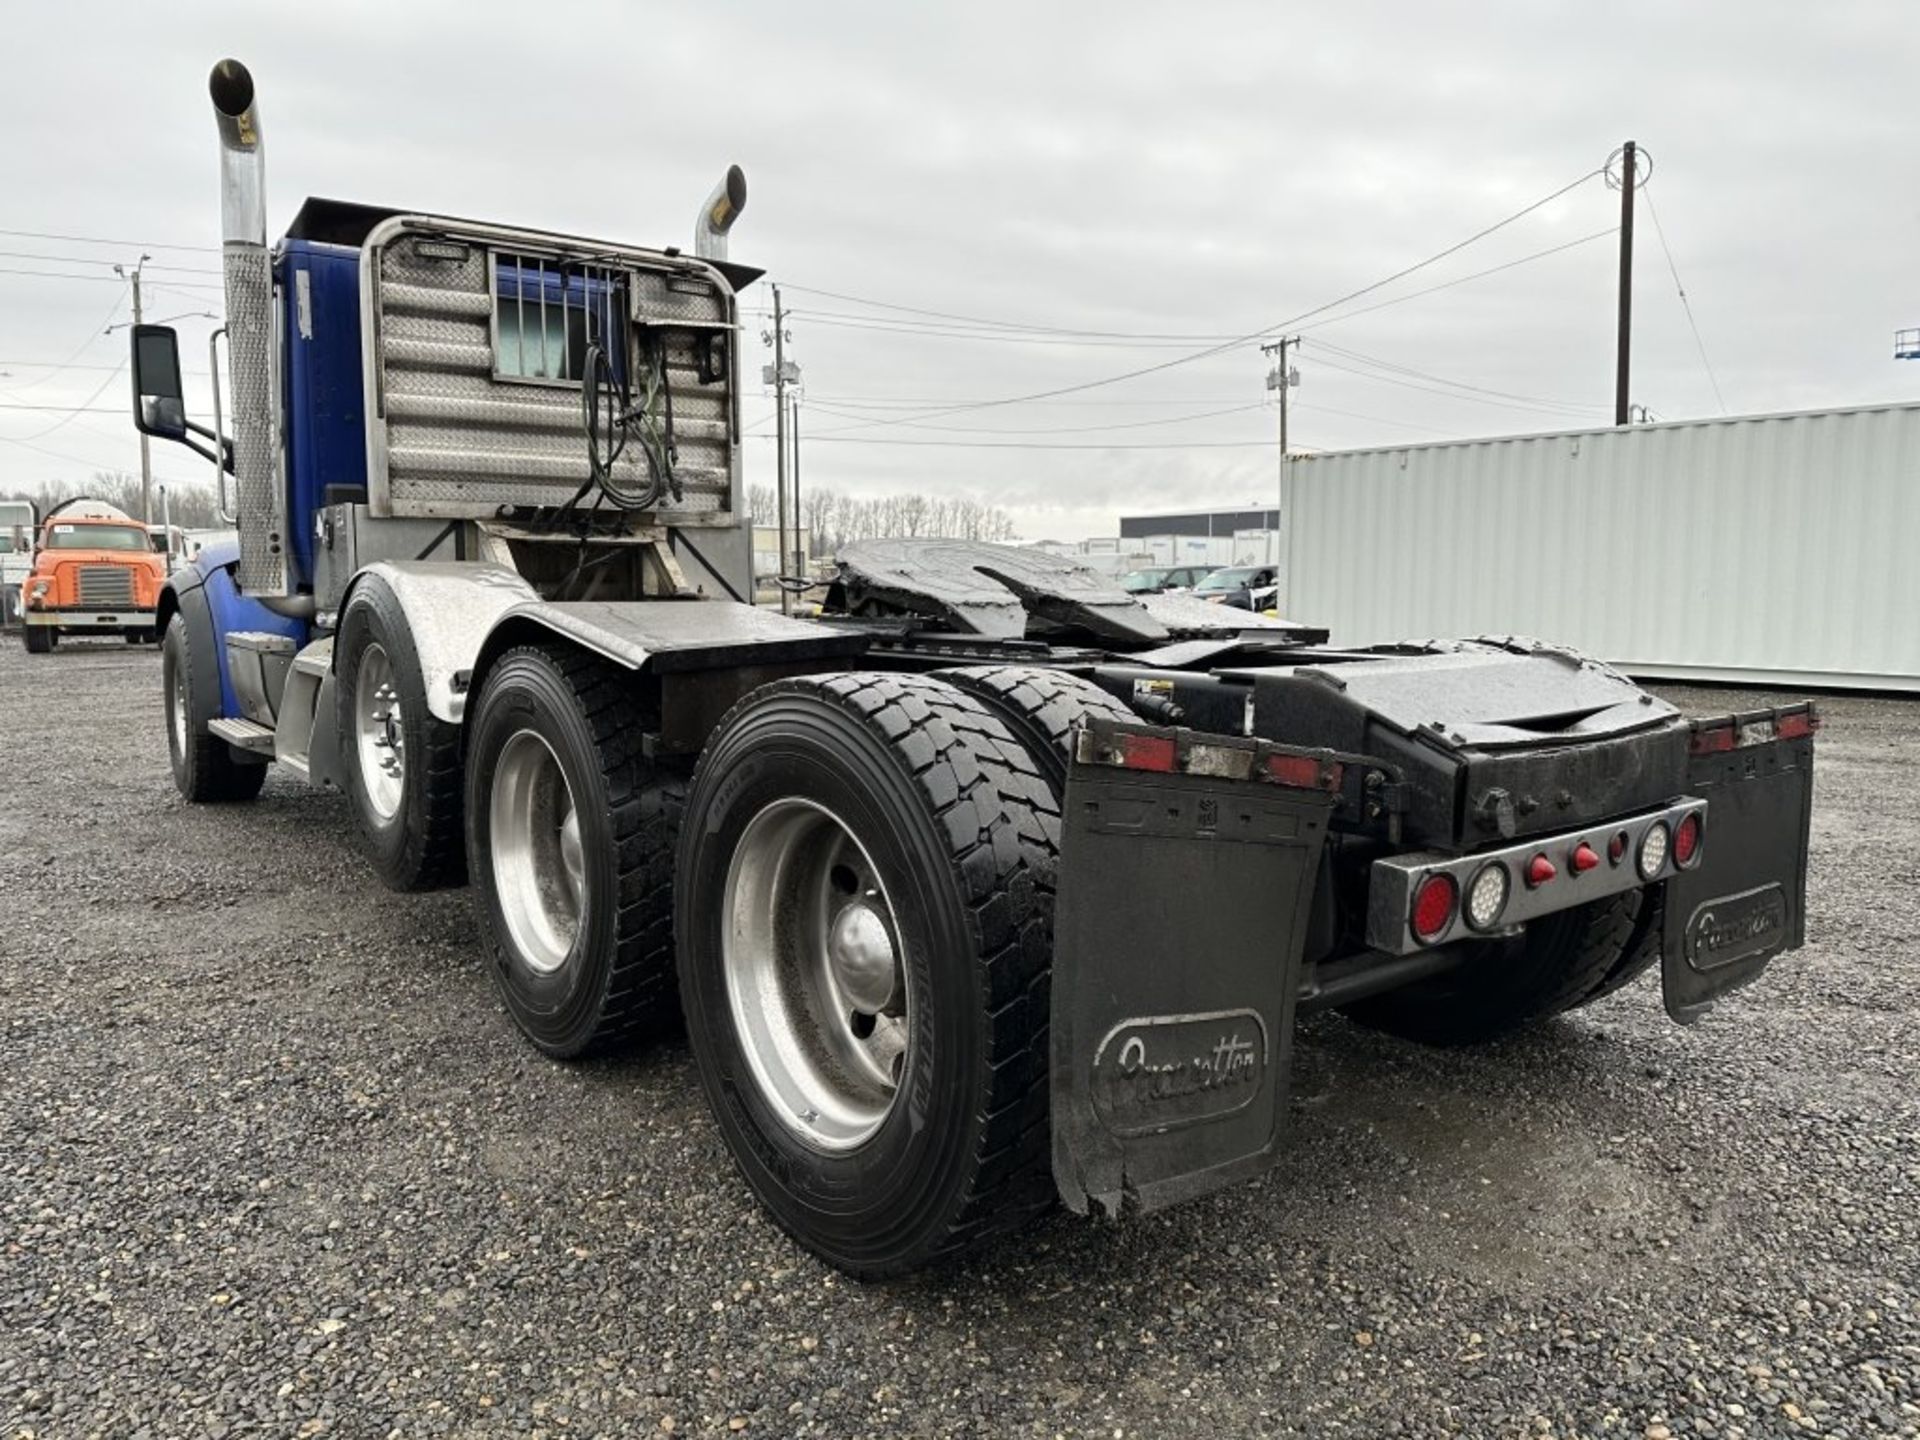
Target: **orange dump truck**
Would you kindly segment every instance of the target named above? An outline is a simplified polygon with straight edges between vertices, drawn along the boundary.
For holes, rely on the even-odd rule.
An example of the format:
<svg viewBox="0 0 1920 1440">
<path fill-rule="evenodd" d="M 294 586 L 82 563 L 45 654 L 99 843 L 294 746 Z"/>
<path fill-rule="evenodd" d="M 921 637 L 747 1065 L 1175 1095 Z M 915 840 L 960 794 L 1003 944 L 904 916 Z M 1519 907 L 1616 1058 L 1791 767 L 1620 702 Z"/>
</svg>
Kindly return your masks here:
<svg viewBox="0 0 1920 1440">
<path fill-rule="evenodd" d="M 167 577 L 166 557 L 154 551 L 146 527 L 114 506 L 81 498 L 55 508 L 43 523 L 31 571 L 22 588 L 20 599 L 24 644 L 31 654 L 51 651 L 61 634 L 122 634 L 130 644 L 154 640 L 157 597 Z"/>
</svg>

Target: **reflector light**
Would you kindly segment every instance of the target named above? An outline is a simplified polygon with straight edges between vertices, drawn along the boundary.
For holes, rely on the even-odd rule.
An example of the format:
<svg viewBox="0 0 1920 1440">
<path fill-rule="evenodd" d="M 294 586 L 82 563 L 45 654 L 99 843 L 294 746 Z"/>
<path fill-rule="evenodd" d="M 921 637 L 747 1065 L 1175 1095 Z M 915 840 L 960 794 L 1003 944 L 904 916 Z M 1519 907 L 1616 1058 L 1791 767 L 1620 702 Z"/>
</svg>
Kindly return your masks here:
<svg viewBox="0 0 1920 1440">
<path fill-rule="evenodd" d="M 1584 873 L 1597 867 L 1600 863 L 1600 857 L 1590 844 L 1582 840 L 1573 850 L 1570 857 L 1570 869 L 1576 874 Z"/>
<path fill-rule="evenodd" d="M 1505 866 L 1493 861 L 1481 869 L 1475 876 L 1468 889 L 1465 912 L 1468 924 L 1479 931 L 1492 928 L 1498 920 L 1507 902 L 1510 890 L 1510 879 Z"/>
<path fill-rule="evenodd" d="M 1620 864 L 1625 857 L 1629 842 L 1626 832 L 1622 831 L 1615 834 L 1609 842 L 1608 854 L 1611 864 L 1616 865 Z"/>
<path fill-rule="evenodd" d="M 1670 846 L 1670 836 L 1667 824 L 1663 821 L 1658 821 L 1651 825 L 1641 840 L 1637 861 L 1637 869 L 1642 880 L 1650 881 L 1661 871 L 1667 859 Z"/>
<path fill-rule="evenodd" d="M 1449 873 L 1440 872 L 1429 875 L 1421 882 L 1414 895 L 1411 923 L 1415 938 L 1424 943 L 1429 943 L 1439 938 L 1451 925 L 1459 898 L 1458 884 Z"/>
<path fill-rule="evenodd" d="M 1801 712 L 1780 717 L 1775 724 L 1775 733 L 1778 739 L 1802 738 L 1813 734 L 1820 726 L 1819 718 L 1811 712 Z"/>
<path fill-rule="evenodd" d="M 1689 746 L 1690 753 L 1697 755 L 1729 752 L 1736 748 L 1737 738 L 1734 727 L 1730 723 L 1711 728 L 1695 730 L 1690 737 Z"/>
<path fill-rule="evenodd" d="M 1672 853 L 1675 864 L 1683 868 L 1691 867 L 1697 857 L 1699 845 L 1702 835 L 1702 826 L 1699 812 L 1691 812 L 1681 819 L 1672 836 Z"/>
<path fill-rule="evenodd" d="M 1136 734 L 1120 735 L 1119 763 L 1126 768 L 1170 774 L 1177 769 L 1177 748 L 1173 737 Z"/>
<path fill-rule="evenodd" d="M 1269 755 L 1267 766 L 1269 776 L 1278 783 L 1298 788 L 1325 788 L 1337 790 L 1341 782 L 1343 767 L 1336 763 L 1329 766 L 1323 782 L 1321 762 L 1313 756 Z"/>
<path fill-rule="evenodd" d="M 1528 863 L 1525 873 L 1526 882 L 1529 888 L 1536 888 L 1552 881 L 1559 872 L 1545 854 L 1537 854 Z"/>
</svg>

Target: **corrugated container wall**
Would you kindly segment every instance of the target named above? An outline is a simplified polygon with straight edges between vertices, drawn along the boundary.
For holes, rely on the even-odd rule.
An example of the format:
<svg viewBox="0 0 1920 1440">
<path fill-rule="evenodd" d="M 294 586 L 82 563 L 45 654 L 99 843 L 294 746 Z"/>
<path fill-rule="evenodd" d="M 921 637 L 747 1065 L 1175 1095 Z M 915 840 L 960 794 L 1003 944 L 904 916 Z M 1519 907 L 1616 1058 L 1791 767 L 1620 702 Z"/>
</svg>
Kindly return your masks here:
<svg viewBox="0 0 1920 1440">
<path fill-rule="evenodd" d="M 1293 461 L 1287 541 L 1287 615 L 1330 627 L 1335 644 L 1515 633 L 1562 642 L 1642 676 L 1920 690 L 1920 405 L 1900 405 L 1314 455 Z"/>
</svg>

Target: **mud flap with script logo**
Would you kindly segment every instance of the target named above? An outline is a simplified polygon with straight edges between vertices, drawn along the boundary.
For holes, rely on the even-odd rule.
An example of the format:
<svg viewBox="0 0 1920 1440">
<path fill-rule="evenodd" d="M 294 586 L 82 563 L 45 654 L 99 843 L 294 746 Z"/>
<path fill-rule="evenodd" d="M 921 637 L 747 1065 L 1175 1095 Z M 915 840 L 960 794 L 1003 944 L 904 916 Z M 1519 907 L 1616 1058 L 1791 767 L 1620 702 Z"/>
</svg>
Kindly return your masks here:
<svg viewBox="0 0 1920 1440">
<path fill-rule="evenodd" d="M 1057 903 L 1051 1009 L 1051 1085 L 1054 1175 L 1063 1202 L 1078 1213 L 1149 1211 L 1266 1169 L 1276 1153 L 1282 1125 L 1305 926 L 1334 794 L 1212 774 L 1156 773 L 1085 763 L 1086 749 L 1068 776 Z M 1321 774 L 1337 788 L 1339 765 L 1327 761 Z"/>
<path fill-rule="evenodd" d="M 1717 997 L 1756 978 L 1775 955 L 1803 944 L 1807 857 L 1812 797 L 1813 732 L 1818 720 L 1806 705 L 1695 723 L 1687 792 L 1709 801 L 1700 867 L 1668 880 L 1663 957 L 1663 988 L 1666 1007 L 1675 1021 L 1692 1022 Z"/>
</svg>

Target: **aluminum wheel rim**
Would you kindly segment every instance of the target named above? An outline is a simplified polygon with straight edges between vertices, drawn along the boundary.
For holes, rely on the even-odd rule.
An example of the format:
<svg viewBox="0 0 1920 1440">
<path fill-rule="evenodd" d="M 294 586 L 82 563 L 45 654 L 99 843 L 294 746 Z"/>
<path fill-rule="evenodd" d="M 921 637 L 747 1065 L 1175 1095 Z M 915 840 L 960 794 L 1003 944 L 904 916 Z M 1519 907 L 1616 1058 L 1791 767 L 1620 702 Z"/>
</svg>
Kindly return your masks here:
<svg viewBox="0 0 1920 1440">
<path fill-rule="evenodd" d="M 176 664 L 172 669 L 168 714 L 169 729 L 175 757 L 185 756 L 187 748 L 188 715 L 185 667 Z"/>
<path fill-rule="evenodd" d="M 538 974 L 552 974 L 566 962 L 579 932 L 583 912 L 586 877 L 578 811 L 558 758 L 543 737 L 531 730 L 520 730 L 508 739 L 496 762 L 489 801 L 489 839 L 495 891 L 508 934 L 521 959 Z"/>
<path fill-rule="evenodd" d="M 405 778 L 404 717 L 391 663 L 382 645 L 372 642 L 363 650 L 355 675 L 353 697 L 354 729 L 362 788 L 374 812 L 381 820 L 391 820 L 401 808 Z"/>
<path fill-rule="evenodd" d="M 878 1130 L 891 1111 L 910 1057 L 911 988 L 892 903 L 864 846 L 840 817 L 811 800 L 788 798 L 768 804 L 746 825 L 729 866 L 722 919 L 722 959 L 730 1008 L 745 1057 L 763 1096 L 788 1129 L 818 1148 L 836 1152 L 856 1148 Z"/>
</svg>

